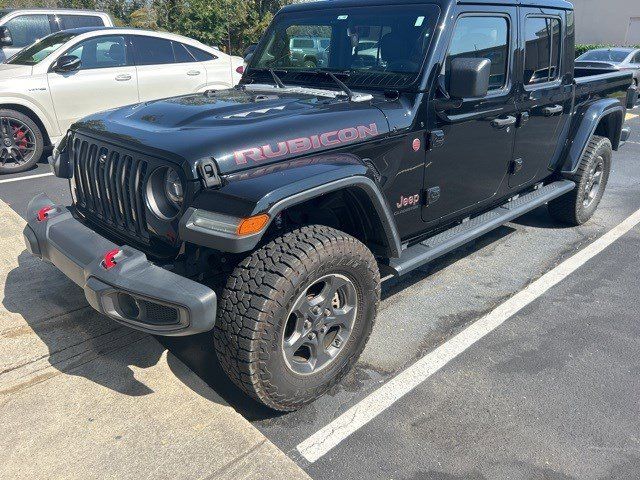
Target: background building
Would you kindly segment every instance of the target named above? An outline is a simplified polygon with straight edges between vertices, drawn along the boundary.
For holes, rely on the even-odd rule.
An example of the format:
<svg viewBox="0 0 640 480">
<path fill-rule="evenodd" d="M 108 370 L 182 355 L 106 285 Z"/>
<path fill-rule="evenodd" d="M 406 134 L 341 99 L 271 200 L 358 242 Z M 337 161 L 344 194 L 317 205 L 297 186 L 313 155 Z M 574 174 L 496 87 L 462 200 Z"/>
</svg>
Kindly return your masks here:
<svg viewBox="0 0 640 480">
<path fill-rule="evenodd" d="M 577 42 L 584 44 L 640 45 L 640 0 L 571 0 L 575 7 L 576 13 L 576 24 Z"/>
</svg>

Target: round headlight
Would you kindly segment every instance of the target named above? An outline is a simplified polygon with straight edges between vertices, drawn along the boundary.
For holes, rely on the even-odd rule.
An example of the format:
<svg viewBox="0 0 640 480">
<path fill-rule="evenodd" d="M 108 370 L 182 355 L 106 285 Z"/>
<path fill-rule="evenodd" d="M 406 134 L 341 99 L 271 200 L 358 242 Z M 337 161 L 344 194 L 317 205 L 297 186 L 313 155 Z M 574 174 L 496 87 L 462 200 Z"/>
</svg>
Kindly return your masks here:
<svg viewBox="0 0 640 480">
<path fill-rule="evenodd" d="M 184 190 L 182 182 L 179 176 L 176 171 L 170 168 L 167 168 L 164 178 L 164 189 L 165 193 L 168 198 L 176 207 L 181 208 L 182 204 L 184 200 Z"/>
<path fill-rule="evenodd" d="M 162 220 L 169 221 L 174 220 L 181 211 L 184 200 L 184 185 L 177 171 L 169 167 L 162 167 L 155 170 L 149 177 L 145 189 L 147 204 L 154 215 Z"/>
</svg>

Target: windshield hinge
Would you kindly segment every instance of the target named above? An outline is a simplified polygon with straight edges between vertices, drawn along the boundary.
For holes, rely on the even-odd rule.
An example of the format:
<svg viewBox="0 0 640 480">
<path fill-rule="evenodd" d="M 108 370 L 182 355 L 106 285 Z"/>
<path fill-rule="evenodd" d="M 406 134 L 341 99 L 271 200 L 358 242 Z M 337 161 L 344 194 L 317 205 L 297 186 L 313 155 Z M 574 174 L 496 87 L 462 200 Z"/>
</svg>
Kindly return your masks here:
<svg viewBox="0 0 640 480">
<path fill-rule="evenodd" d="M 200 178 L 205 188 L 211 188 L 220 186 L 222 183 L 221 177 L 220 177 L 217 165 L 213 159 L 205 159 L 198 164 L 197 169 Z"/>
</svg>

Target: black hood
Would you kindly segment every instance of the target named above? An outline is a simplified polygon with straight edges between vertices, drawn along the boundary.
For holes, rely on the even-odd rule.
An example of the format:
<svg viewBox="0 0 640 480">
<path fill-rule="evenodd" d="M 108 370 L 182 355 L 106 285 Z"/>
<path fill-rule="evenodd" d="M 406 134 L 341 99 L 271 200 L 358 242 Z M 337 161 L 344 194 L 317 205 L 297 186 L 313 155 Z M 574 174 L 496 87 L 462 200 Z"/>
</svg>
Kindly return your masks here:
<svg viewBox="0 0 640 480">
<path fill-rule="evenodd" d="M 275 90 L 264 93 L 251 92 L 236 88 L 231 90 L 205 94 L 196 94 L 166 99 L 134 105 L 90 116 L 75 124 L 73 129 L 95 137 L 113 140 L 137 150 L 187 162 L 188 169 L 193 170 L 198 161 L 214 157 L 223 175 L 258 166 L 286 160 L 309 153 L 324 151 L 389 133 L 389 125 L 384 114 L 371 102 L 352 102 L 345 98 L 329 98 L 307 94 L 279 92 Z"/>
</svg>

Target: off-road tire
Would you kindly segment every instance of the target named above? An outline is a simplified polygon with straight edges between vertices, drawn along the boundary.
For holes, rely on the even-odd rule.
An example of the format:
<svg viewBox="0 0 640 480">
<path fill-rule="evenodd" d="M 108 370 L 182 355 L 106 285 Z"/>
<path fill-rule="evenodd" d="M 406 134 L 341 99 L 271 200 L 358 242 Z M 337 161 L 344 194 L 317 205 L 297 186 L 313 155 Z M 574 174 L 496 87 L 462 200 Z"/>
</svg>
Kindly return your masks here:
<svg viewBox="0 0 640 480">
<path fill-rule="evenodd" d="M 42 157 L 44 150 L 45 142 L 43 134 L 40 128 L 31 118 L 18 111 L 7 109 L 0 109 L 0 118 L 13 118 L 25 124 L 33 133 L 35 140 L 35 150 L 32 157 L 26 162 L 19 165 L 9 162 L 2 166 L 2 162 L 0 159 L 0 174 L 17 173 L 31 169 Z M 2 140 L 0 137 L 0 144 Z"/>
<path fill-rule="evenodd" d="M 550 202 L 548 208 L 551 215 L 554 219 L 570 225 L 577 226 L 584 224 L 593 216 L 599 205 L 606 189 L 610 173 L 612 156 L 612 147 L 610 139 L 594 135 L 590 141 L 575 174 L 565 177 L 577 183 L 576 189 Z M 600 187 L 593 201 L 587 207 L 584 203 L 586 191 L 589 187 L 589 181 L 590 173 L 601 158 L 604 163 Z"/>
<path fill-rule="evenodd" d="M 363 351 L 372 330 L 380 299 L 380 275 L 375 258 L 364 244 L 347 234 L 329 227 L 315 225 L 300 228 L 277 238 L 255 251 L 241 262 L 230 276 L 219 303 L 218 316 L 214 333 L 214 343 L 221 366 L 235 384 L 253 398 L 275 410 L 293 411 L 315 400 L 341 381 Z M 338 274 L 348 278 L 357 289 L 357 312 L 351 334 L 334 360 L 319 372 L 300 376 L 287 365 L 282 347 L 285 326 L 293 304 L 314 282 L 328 274 Z"/>
</svg>

